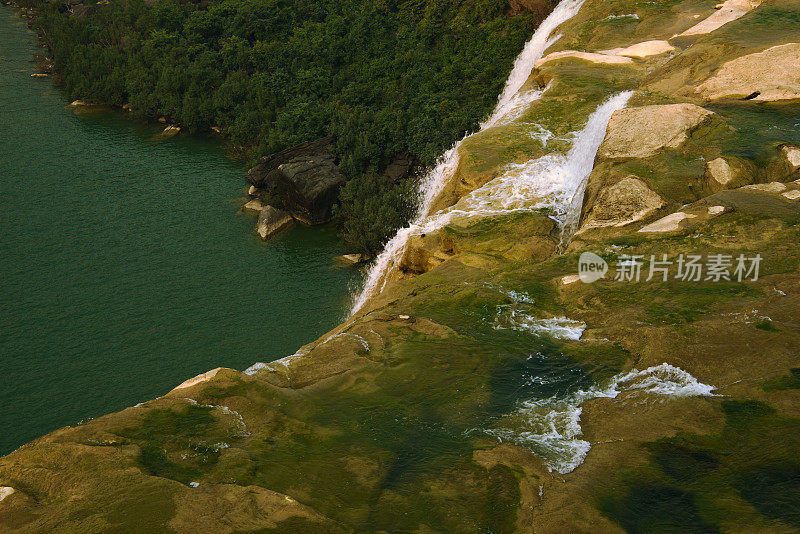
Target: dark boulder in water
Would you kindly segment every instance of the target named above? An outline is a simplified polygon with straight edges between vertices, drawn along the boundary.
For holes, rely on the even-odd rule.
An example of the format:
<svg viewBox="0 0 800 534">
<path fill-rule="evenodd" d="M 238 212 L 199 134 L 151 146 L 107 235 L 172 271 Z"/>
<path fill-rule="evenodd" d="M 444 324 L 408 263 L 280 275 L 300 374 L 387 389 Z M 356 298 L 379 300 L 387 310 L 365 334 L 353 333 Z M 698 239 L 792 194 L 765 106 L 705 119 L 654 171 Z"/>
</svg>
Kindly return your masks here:
<svg viewBox="0 0 800 534">
<path fill-rule="evenodd" d="M 334 154 L 330 150 L 331 138 L 323 138 L 313 141 L 304 143 L 277 153 L 263 157 L 259 163 L 248 171 L 248 180 L 257 188 L 273 192 L 281 201 L 282 205 L 296 220 L 309 225 L 322 224 L 330 220 L 332 207 L 338 197 L 338 191 L 346 179 L 337 166 Z"/>
</svg>

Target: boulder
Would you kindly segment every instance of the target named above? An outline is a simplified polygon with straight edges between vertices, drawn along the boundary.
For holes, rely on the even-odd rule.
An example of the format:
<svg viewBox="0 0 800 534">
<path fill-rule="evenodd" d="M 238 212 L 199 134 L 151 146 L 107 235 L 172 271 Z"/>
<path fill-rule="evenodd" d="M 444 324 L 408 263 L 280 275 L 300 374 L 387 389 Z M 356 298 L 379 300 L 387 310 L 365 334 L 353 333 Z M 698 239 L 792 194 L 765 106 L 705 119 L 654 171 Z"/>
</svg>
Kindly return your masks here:
<svg viewBox="0 0 800 534">
<path fill-rule="evenodd" d="M 756 177 L 756 169 L 754 164 L 746 159 L 729 156 L 723 156 L 707 162 L 706 169 L 703 179 L 702 190 L 704 195 L 716 193 L 722 190 L 738 188 L 754 182 Z"/>
<path fill-rule="evenodd" d="M 260 236 L 262 240 L 266 240 L 282 230 L 292 224 L 293 220 L 290 214 L 284 211 L 280 210 L 268 205 L 261 210 L 256 226 L 256 233 Z"/>
<path fill-rule="evenodd" d="M 15 488 L 8 486 L 0 486 L 0 501 L 1 501 L 15 492 Z"/>
<path fill-rule="evenodd" d="M 791 173 L 793 173 L 800 170 L 800 146 L 792 144 L 785 144 L 780 147 L 780 153 L 788 165 Z"/>
<path fill-rule="evenodd" d="M 172 137 L 176 135 L 181 131 L 180 127 L 172 125 L 170 125 L 165 128 L 160 135 L 162 136 L 160 137 L 167 138 Z"/>
<path fill-rule="evenodd" d="M 664 200 L 641 180 L 632 175 L 623 178 L 614 184 L 601 189 L 593 203 L 588 209 L 581 232 L 592 228 L 609 227 L 621 227 L 641 220 L 652 214 L 665 205 Z"/>
<path fill-rule="evenodd" d="M 247 173 L 251 184 L 257 188 L 273 192 L 279 197 L 284 208 L 297 220 L 308 225 L 323 224 L 331 219 L 331 209 L 338 196 L 338 189 L 345 183 L 345 178 L 335 163 L 335 158 L 329 149 L 331 138 L 324 138 L 319 140 L 308 142 L 272 155 L 265 157 Z"/>
<path fill-rule="evenodd" d="M 257 198 L 253 198 L 245 204 L 242 208 L 243 211 L 249 211 L 256 212 L 260 213 L 265 207 L 262 203 L 261 199 Z"/>
<path fill-rule="evenodd" d="M 796 180 L 800 174 L 800 145 L 792 144 L 781 144 L 777 150 L 777 157 L 770 162 L 767 168 L 767 172 L 769 180 L 782 182 Z"/>
<path fill-rule="evenodd" d="M 692 132 L 711 121 L 716 115 L 712 112 L 693 104 L 681 103 L 682 104 L 653 105 L 623 109 L 615 112 L 610 119 L 605 138 L 598 151 L 598 158 L 615 159 L 646 158 L 654 155 L 664 148 L 676 149 L 682 146 L 690 137 Z"/>
<path fill-rule="evenodd" d="M 724 63 L 713 75 L 697 86 L 696 90 L 704 98 L 708 100 L 733 99 L 745 99 L 757 101 L 769 101 L 800 100 L 800 43 L 788 43 L 769 48 L 761 52 L 746 55 Z"/>
<path fill-rule="evenodd" d="M 348 267 L 354 266 L 359 264 L 365 260 L 365 257 L 361 254 L 357 254 L 346 254 L 334 257 L 334 261 L 341 266 Z"/>
</svg>

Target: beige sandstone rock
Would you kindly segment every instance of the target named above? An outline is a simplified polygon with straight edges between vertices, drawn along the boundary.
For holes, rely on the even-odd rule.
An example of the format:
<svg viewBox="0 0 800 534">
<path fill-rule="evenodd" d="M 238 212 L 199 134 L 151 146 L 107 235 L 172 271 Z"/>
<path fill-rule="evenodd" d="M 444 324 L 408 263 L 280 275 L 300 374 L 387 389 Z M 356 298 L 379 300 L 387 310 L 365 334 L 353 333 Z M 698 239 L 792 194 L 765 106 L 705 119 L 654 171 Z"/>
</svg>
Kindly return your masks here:
<svg viewBox="0 0 800 534">
<path fill-rule="evenodd" d="M 248 195 L 252 196 L 256 194 L 259 190 L 254 186 L 251 185 L 248 190 Z"/>
<path fill-rule="evenodd" d="M 565 51 L 551 53 L 537 61 L 534 66 L 537 68 L 548 62 L 564 58 L 574 58 L 601 64 L 629 64 L 633 63 L 632 58 L 600 53 L 591 53 L 569 50 Z"/>
<path fill-rule="evenodd" d="M 697 92 L 703 97 L 709 100 L 733 98 L 741 99 L 755 95 L 751 100 L 760 101 L 800 100 L 800 43 L 789 43 L 771 47 L 761 52 L 743 56 L 725 63 L 709 78 L 697 87 Z"/>
<path fill-rule="evenodd" d="M 725 206 L 714 205 L 716 206 L 710 206 L 707 211 L 708 214 L 714 216 L 722 214 L 725 210 Z"/>
<path fill-rule="evenodd" d="M 614 113 L 609 123 L 605 138 L 598 151 L 598 158 L 645 158 L 654 155 L 663 148 L 678 148 L 688 140 L 691 132 L 712 118 L 715 114 L 696 105 L 685 103 L 680 104 L 654 105 L 622 109 Z"/>
<path fill-rule="evenodd" d="M 680 34 L 674 37 L 680 37 L 707 34 L 730 22 L 742 17 L 761 3 L 761 0 L 729 0 L 716 6 L 717 11 L 699 23 Z"/>
<path fill-rule="evenodd" d="M 603 227 L 621 227 L 640 220 L 655 212 L 665 204 L 662 198 L 648 187 L 644 182 L 633 176 L 629 176 L 608 187 L 602 189 L 589 209 L 584 223 L 581 232 L 589 229 Z"/>
<path fill-rule="evenodd" d="M 667 40 L 653 40 L 635 44 L 624 48 L 617 48 L 600 51 L 600 53 L 615 56 L 621 56 L 635 58 L 639 59 L 652 56 L 664 54 L 676 50 Z"/>
<path fill-rule="evenodd" d="M 790 172 L 794 172 L 800 169 L 800 146 L 791 144 L 788 144 L 781 146 L 780 151 L 784 159 L 788 164 L 790 168 Z"/>
<path fill-rule="evenodd" d="M 292 224 L 293 220 L 290 214 L 284 211 L 280 210 L 268 205 L 261 210 L 256 227 L 256 233 L 260 236 L 263 241 Z"/>
<path fill-rule="evenodd" d="M 15 492 L 15 488 L 8 486 L 0 486 L 0 502 Z"/>
<path fill-rule="evenodd" d="M 787 186 L 780 182 L 771 182 L 764 184 L 757 184 L 747 185 L 741 188 L 743 189 L 760 191 L 772 193 L 780 193 L 786 190 Z"/>
<path fill-rule="evenodd" d="M 186 388 L 193 386 L 200 383 L 205 382 L 209 380 L 215 376 L 222 368 L 220 367 L 198 375 L 192 378 L 185 381 L 176 387 L 175 386 L 174 390 Z"/>
<path fill-rule="evenodd" d="M 680 224 L 683 220 L 688 219 L 695 218 L 696 215 L 684 213 L 685 212 L 676 212 L 654 222 L 640 229 L 639 232 L 648 233 L 659 233 L 676 231 L 680 229 Z"/>
<path fill-rule="evenodd" d="M 342 265 L 347 266 L 353 266 L 358 264 L 362 262 L 364 258 L 361 254 L 346 254 L 334 257 L 334 261 Z"/>
<path fill-rule="evenodd" d="M 719 157 L 707 163 L 703 186 L 704 193 L 711 194 L 727 189 L 732 189 L 744 186 L 753 182 L 755 175 L 755 168 L 753 164 L 740 158 L 728 157 Z"/>
<path fill-rule="evenodd" d="M 181 129 L 177 126 L 171 125 L 169 126 L 168 126 L 162 131 L 161 136 L 165 138 L 173 137 L 179 133 Z"/>
<path fill-rule="evenodd" d="M 782 193 L 782 196 L 790 200 L 794 201 L 800 199 L 800 190 L 795 189 L 793 190 Z"/>
<path fill-rule="evenodd" d="M 254 198 L 246 203 L 242 208 L 242 210 L 247 211 L 261 212 L 265 207 L 262 203 L 260 199 Z"/>
</svg>

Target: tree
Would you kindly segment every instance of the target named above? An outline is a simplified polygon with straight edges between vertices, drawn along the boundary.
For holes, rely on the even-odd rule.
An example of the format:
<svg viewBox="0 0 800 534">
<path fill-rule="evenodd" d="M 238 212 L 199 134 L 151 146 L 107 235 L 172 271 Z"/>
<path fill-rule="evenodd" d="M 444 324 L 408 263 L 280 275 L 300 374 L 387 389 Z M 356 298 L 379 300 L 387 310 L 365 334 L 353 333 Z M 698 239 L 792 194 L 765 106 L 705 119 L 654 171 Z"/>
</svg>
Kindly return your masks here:
<svg viewBox="0 0 800 534">
<path fill-rule="evenodd" d="M 383 176 L 373 173 L 368 173 L 348 181 L 341 189 L 339 203 L 334 209 L 334 217 L 340 228 L 340 237 L 356 252 L 372 258 L 379 253 L 398 228 L 404 226 L 413 215 L 417 205 L 416 180 L 408 179 L 396 185 L 388 184 Z"/>
</svg>

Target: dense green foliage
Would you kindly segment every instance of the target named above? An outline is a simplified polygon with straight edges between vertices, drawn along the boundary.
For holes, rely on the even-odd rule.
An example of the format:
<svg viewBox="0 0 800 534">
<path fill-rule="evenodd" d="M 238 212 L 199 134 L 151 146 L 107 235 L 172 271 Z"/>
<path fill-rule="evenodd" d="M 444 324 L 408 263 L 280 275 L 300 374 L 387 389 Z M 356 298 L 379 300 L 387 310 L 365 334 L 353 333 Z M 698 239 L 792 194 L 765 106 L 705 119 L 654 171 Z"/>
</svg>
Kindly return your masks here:
<svg viewBox="0 0 800 534">
<path fill-rule="evenodd" d="M 340 228 L 340 237 L 357 253 L 370 257 L 376 256 L 398 228 L 402 226 L 413 216 L 416 205 L 415 198 L 416 184 L 414 180 L 408 179 L 395 186 L 386 183 L 383 177 L 372 172 L 355 178 L 347 182 L 340 191 L 340 204 L 334 208 L 334 216 Z"/>
<path fill-rule="evenodd" d="M 529 13 L 509 17 L 508 0 L 228 0 L 194 3 L 171 0 L 110 0 L 108 4 L 91 5 L 87 14 L 72 17 L 66 5 L 32 0 L 38 8 L 37 24 L 70 96 L 117 105 L 129 103 L 136 113 L 150 117 L 164 116 L 193 133 L 215 126 L 252 157 L 328 134 L 335 134 L 343 171 L 349 178 L 379 168 L 382 159 L 406 150 L 428 164 L 439 154 L 489 113 L 515 58 L 535 26 L 536 17 Z"/>
<path fill-rule="evenodd" d="M 392 156 L 408 152 L 427 165 L 490 113 L 514 60 L 540 18 L 545 15 L 552 0 L 527 2 L 540 7 L 536 15 L 527 12 L 512 16 L 507 0 L 227 0 L 194 2 L 182 0 L 112 0 L 75 7 L 58 1 L 26 0 L 35 4 L 40 35 L 52 52 L 56 70 L 71 97 L 118 105 L 129 104 L 136 116 L 165 117 L 191 133 L 216 127 L 251 159 L 323 136 L 333 135 L 341 170 L 351 182 L 343 191 L 337 217 L 342 237 L 356 251 L 372 257 L 413 212 L 409 183 L 394 187 L 380 182 L 376 175 Z"/>
</svg>

